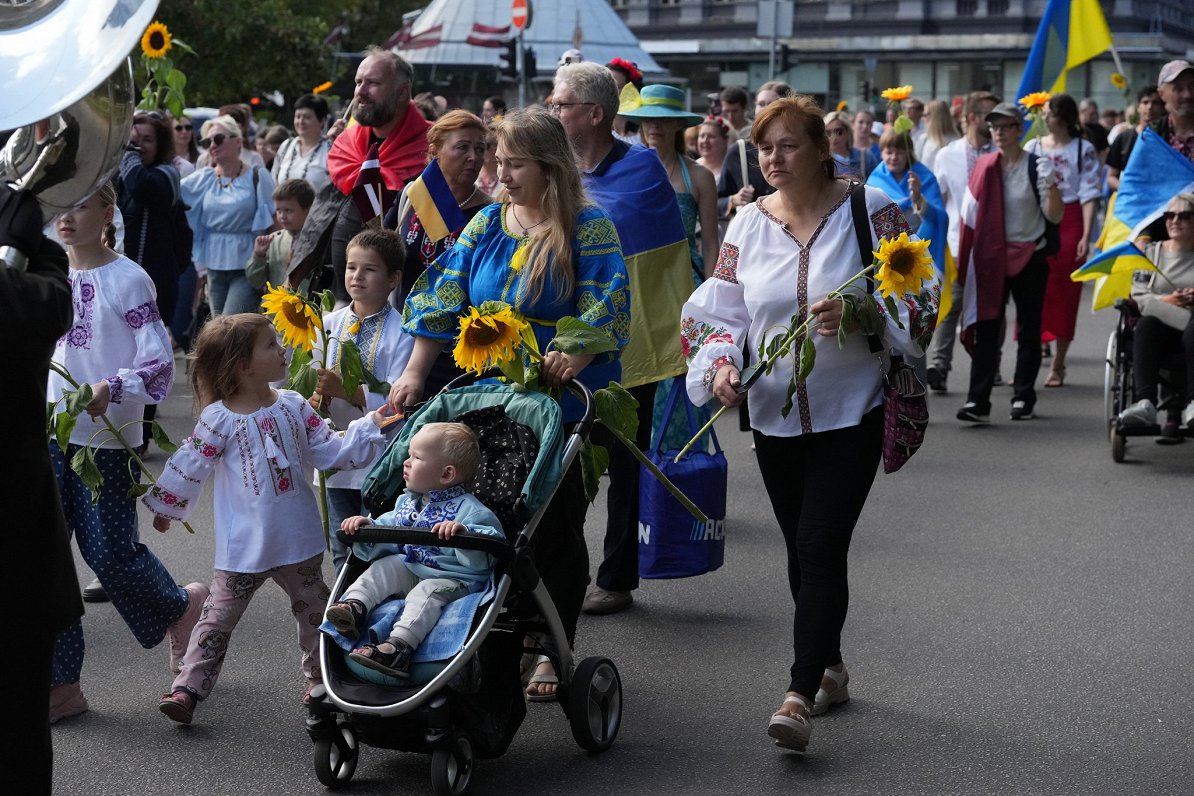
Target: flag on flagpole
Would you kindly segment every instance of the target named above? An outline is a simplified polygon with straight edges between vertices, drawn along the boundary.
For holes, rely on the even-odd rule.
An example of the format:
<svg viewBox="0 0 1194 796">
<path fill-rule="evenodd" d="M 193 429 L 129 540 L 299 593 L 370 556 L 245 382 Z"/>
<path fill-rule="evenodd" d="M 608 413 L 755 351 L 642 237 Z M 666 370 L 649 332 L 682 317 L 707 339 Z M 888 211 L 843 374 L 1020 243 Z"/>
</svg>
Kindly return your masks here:
<svg viewBox="0 0 1194 796">
<path fill-rule="evenodd" d="M 367 223 L 376 218 L 383 218 L 393 203 L 394 193 L 385 187 L 381 169 L 379 151 L 379 144 L 375 142 L 370 147 L 365 159 L 362 163 L 351 193 L 352 198 L 358 210 L 363 223 Z"/>
<path fill-rule="evenodd" d="M 473 22 L 470 35 L 465 40 L 467 44 L 474 46 L 493 48 L 503 47 L 510 32 L 510 25 L 498 27 Z"/>
<path fill-rule="evenodd" d="M 443 23 L 430 27 L 417 33 L 412 33 L 406 41 L 397 45 L 400 50 L 428 49 L 437 46 L 441 43 L 441 35 Z"/>
<path fill-rule="evenodd" d="M 461 231 L 468 221 L 454 197 L 436 159 L 433 159 L 415 181 L 411 183 L 407 190 L 407 196 L 428 238 L 436 243 L 452 233 Z"/>
<path fill-rule="evenodd" d="M 1049 0 L 1033 43 L 1016 97 L 1023 97 L 1034 92 L 1058 93 L 1066 90 L 1068 70 L 1094 58 L 1106 51 L 1112 44 L 1112 37 L 1099 0 Z"/>
<path fill-rule="evenodd" d="M 1071 280 L 1077 282 L 1088 281 L 1109 275 L 1130 273 L 1136 270 L 1158 270 L 1155 265 L 1133 242 L 1129 241 L 1113 247 L 1088 260 L 1071 274 Z"/>
</svg>

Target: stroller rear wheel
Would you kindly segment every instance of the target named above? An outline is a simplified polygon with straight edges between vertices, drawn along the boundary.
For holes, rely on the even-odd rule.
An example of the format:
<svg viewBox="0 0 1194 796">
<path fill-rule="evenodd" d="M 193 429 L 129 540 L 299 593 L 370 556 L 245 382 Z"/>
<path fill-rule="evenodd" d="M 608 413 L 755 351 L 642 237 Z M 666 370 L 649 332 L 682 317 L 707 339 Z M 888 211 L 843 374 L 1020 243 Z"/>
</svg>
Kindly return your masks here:
<svg viewBox="0 0 1194 796">
<path fill-rule="evenodd" d="M 612 745 L 619 731 L 622 715 L 622 691 L 619 672 L 611 660 L 601 657 L 590 657 L 582 661 L 575 671 L 567 690 L 567 713 L 574 738 L 583 749 L 593 752 L 605 751 Z"/>
<path fill-rule="evenodd" d="M 431 777 L 433 789 L 438 796 L 461 796 L 467 792 L 470 785 L 474 766 L 474 756 L 472 744 L 465 734 L 456 734 L 449 747 L 434 750 L 431 760 Z"/>
<path fill-rule="evenodd" d="M 338 789 L 348 784 L 355 772 L 359 756 L 359 745 L 355 733 L 349 725 L 341 724 L 330 737 L 315 740 L 314 762 L 317 779 L 329 789 Z"/>
</svg>

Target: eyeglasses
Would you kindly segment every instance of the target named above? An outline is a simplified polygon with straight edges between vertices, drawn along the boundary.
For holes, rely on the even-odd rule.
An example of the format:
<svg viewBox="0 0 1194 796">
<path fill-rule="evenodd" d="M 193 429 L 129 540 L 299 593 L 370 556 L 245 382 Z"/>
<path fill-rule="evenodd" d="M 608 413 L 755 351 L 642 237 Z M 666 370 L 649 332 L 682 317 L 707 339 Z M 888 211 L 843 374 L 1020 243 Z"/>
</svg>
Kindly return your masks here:
<svg viewBox="0 0 1194 796">
<path fill-rule="evenodd" d="M 1166 222 L 1175 221 L 1179 221 L 1187 223 L 1194 219 L 1194 211 L 1181 211 L 1175 212 L 1171 211 L 1167 211 L 1162 214 L 1162 216 Z"/>
<path fill-rule="evenodd" d="M 187 131 L 191 131 L 193 128 L 191 124 L 175 124 L 173 129 L 177 132 Z"/>
<path fill-rule="evenodd" d="M 831 137 L 842 136 L 846 135 L 846 128 L 826 128 L 826 134 Z"/>
<path fill-rule="evenodd" d="M 590 102 L 554 102 L 548 106 L 550 111 L 554 116 L 559 114 L 563 108 L 578 106 L 590 106 L 595 105 L 598 103 Z"/>
<path fill-rule="evenodd" d="M 989 127 L 992 132 L 998 131 L 1001 132 L 1008 132 L 1014 130 L 1019 129 L 1020 125 L 1013 122 L 1012 123 L 994 124 L 990 124 Z"/>
<path fill-rule="evenodd" d="M 208 148 L 211 146 L 221 146 L 226 140 L 238 138 L 237 136 L 231 135 L 227 135 L 223 133 L 218 133 L 208 138 L 201 139 L 198 143 L 201 147 Z"/>
</svg>

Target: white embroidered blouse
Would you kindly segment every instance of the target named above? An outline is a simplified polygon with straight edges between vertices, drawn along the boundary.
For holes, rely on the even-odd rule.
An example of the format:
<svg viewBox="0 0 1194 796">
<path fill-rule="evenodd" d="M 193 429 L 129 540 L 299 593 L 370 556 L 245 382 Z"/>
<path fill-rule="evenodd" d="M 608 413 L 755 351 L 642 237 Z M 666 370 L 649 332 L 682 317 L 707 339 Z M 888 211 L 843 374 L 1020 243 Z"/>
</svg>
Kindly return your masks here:
<svg viewBox="0 0 1194 796">
<path fill-rule="evenodd" d="M 174 377 L 174 359 L 169 338 L 157 308 L 155 288 L 148 274 L 133 261 L 122 255 L 112 262 L 97 268 L 69 271 L 74 309 L 72 327 L 57 342 L 52 359 L 66 369 L 79 384 L 108 381 L 111 396 L 106 416 L 134 446 L 140 443 L 140 430 L 135 421 L 142 420 L 144 405 L 160 403 L 166 398 Z M 92 422 L 88 415 L 81 415 L 69 440 L 74 444 L 113 448 L 122 447 L 100 422 Z M 65 379 L 51 371 L 47 387 L 47 400 L 52 403 L 60 401 L 64 390 L 72 389 Z"/>
<path fill-rule="evenodd" d="M 142 498 L 146 506 L 157 515 L 176 520 L 186 519 L 206 480 L 214 472 L 215 569 L 253 574 L 311 558 L 326 548 L 315 492 L 306 481 L 308 468 L 360 468 L 371 463 L 385 443 L 381 432 L 368 416 L 352 423 L 344 433 L 335 433 L 299 393 L 280 389 L 274 403 L 250 414 L 232 412 L 219 400 L 204 409 L 192 434 L 168 460 L 157 484 Z"/>
<path fill-rule="evenodd" d="M 728 363 L 742 370 L 744 346 L 751 352 L 751 361 L 757 361 L 761 339 L 771 339 L 799 308 L 818 302 L 863 268 L 847 194 L 823 219 L 807 243 L 798 242 L 783 223 L 763 209 L 761 200 L 740 209 L 727 230 L 713 276 L 696 289 L 682 310 L 681 344 L 689 364 L 686 389 L 694 405 L 709 402 L 715 372 Z M 857 425 L 865 413 L 881 403 L 881 372 L 878 358 L 870 353 L 864 334 L 852 332 L 839 351 L 837 338 L 812 334 L 817 353 L 815 367 L 805 382 L 798 381 L 790 414 L 785 420 L 780 412 L 786 400 L 788 383 L 797 365 L 800 340 L 792 347 L 793 354 L 777 365 L 770 376 L 763 376 L 750 391 L 751 426 L 769 436 L 787 437 Z M 890 316 L 875 290 L 875 301 L 886 323 L 883 344 L 904 355 L 920 355 L 929 343 L 935 323 L 940 290 L 936 275 L 915 295 L 896 301 L 902 328 Z M 874 251 L 880 240 L 909 230 L 900 209 L 880 189 L 867 187 L 865 196 Z M 864 280 L 847 292 L 865 293 Z"/>
<path fill-rule="evenodd" d="M 1063 147 L 1056 149 L 1045 149 L 1041 144 L 1041 138 L 1030 140 L 1024 147 L 1025 151 L 1050 160 L 1053 164 L 1058 181 L 1058 186 L 1065 204 L 1079 202 L 1083 204 L 1098 199 L 1102 194 L 1102 163 L 1091 142 L 1085 139 L 1073 139 Z"/>
</svg>

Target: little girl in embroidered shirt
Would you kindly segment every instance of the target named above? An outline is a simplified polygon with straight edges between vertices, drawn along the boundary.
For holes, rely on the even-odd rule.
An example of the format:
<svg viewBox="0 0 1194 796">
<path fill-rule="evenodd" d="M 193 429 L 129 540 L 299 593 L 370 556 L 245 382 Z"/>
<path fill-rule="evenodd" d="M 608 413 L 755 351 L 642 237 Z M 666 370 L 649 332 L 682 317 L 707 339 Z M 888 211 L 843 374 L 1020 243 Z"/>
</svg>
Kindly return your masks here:
<svg viewBox="0 0 1194 796">
<path fill-rule="evenodd" d="M 155 513 L 154 527 L 161 531 L 186 517 L 206 478 L 214 472 L 215 570 L 208 600 L 192 634 L 178 675 L 159 707 L 172 720 L 190 724 L 196 702 L 207 697 L 219 676 L 232 632 L 256 590 L 271 578 L 287 592 L 298 626 L 303 670 L 310 688 L 320 682 L 317 633 L 329 592 L 320 572 L 325 540 L 314 493 L 304 477 L 310 467 L 352 469 L 369 465 L 383 445 L 384 408 L 353 422 L 343 435 L 335 433 L 298 392 L 272 389 L 271 383 L 286 378 L 285 354 L 269 321 L 259 314 L 238 314 L 213 318 L 198 336 L 192 356 L 192 385 L 202 411 L 194 432 L 170 458 L 159 481 L 142 500 Z"/>
</svg>

